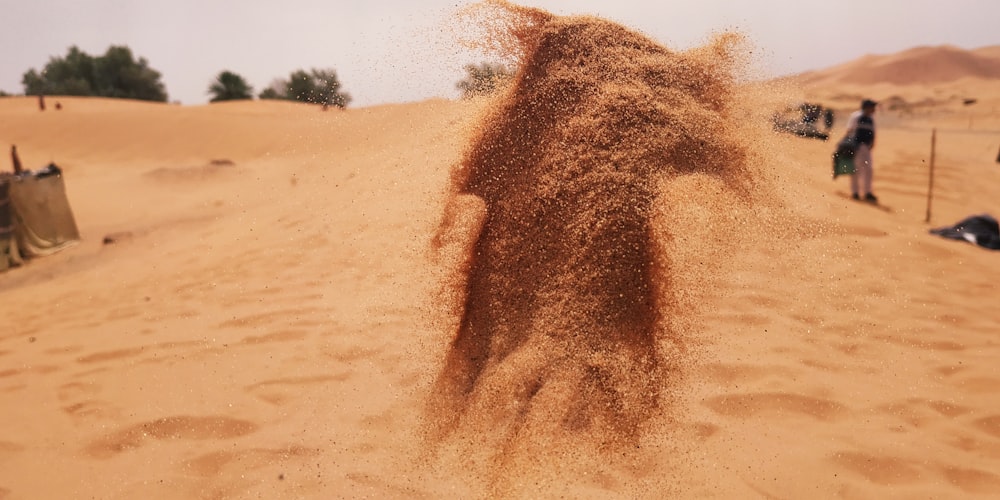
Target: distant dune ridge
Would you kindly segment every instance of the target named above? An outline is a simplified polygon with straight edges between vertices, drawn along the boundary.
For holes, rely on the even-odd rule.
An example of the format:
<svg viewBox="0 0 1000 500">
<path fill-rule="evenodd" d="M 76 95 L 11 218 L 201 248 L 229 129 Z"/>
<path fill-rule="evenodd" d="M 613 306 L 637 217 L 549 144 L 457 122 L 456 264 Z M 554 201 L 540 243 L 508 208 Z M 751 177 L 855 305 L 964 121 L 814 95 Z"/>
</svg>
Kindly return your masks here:
<svg viewBox="0 0 1000 500">
<path fill-rule="evenodd" d="M 797 77 L 804 84 L 833 83 L 866 85 L 885 83 L 900 85 L 912 85 L 944 83 L 964 78 L 1000 79 L 1000 46 L 991 46 L 973 50 L 968 50 L 946 45 L 933 47 L 919 47 L 888 55 L 870 55 L 839 65 L 821 70 L 803 73 Z"/>
</svg>

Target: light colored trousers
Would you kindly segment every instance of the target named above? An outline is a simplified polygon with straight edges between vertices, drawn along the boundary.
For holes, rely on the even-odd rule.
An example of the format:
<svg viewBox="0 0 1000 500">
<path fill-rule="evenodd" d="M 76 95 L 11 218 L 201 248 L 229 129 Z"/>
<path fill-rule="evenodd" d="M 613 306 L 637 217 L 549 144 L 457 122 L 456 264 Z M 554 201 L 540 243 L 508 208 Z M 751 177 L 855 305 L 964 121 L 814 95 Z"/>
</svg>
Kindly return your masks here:
<svg viewBox="0 0 1000 500">
<path fill-rule="evenodd" d="M 858 144 L 854 158 L 855 174 L 851 175 L 850 185 L 852 194 L 859 194 L 861 197 L 872 192 L 872 184 L 873 170 L 872 155 L 870 147 L 866 144 Z"/>
</svg>

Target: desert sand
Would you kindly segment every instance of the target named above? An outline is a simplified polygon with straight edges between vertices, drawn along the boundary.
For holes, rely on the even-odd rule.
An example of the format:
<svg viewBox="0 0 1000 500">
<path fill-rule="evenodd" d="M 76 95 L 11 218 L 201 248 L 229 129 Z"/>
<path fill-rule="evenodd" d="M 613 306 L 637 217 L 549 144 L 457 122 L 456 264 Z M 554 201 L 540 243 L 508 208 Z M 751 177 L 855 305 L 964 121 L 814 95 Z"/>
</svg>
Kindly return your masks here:
<svg viewBox="0 0 1000 500">
<path fill-rule="evenodd" d="M 983 498 L 1000 496 L 1000 310 L 996 306 L 1000 253 L 928 235 L 928 230 L 978 213 L 1000 213 L 1000 89 L 996 74 L 954 70 L 972 57 L 996 59 L 997 50 L 928 49 L 861 59 L 849 65 L 755 89 L 762 101 L 818 100 L 848 113 L 863 95 L 883 101 L 874 170 L 880 207 L 849 200 L 846 179 L 830 180 L 831 143 L 765 132 L 745 138 L 755 152 L 749 195 L 695 169 L 659 181 L 650 203 L 652 244 L 670 260 L 650 289 L 660 294 L 656 316 L 671 325 L 655 345 L 671 363 L 659 366 L 652 401 L 639 394 L 642 419 L 623 435 L 612 421 L 556 432 L 538 424 L 505 440 L 494 435 L 512 428 L 505 401 L 521 396 L 500 390 L 460 410 L 444 408 L 433 401 L 462 320 L 462 303 L 447 293 L 470 267 L 468 247 L 482 221 L 447 221 L 457 172 L 502 96 L 471 101 L 439 100 L 336 111 L 286 102 L 235 102 L 189 107 L 92 98 L 58 98 L 63 110 L 39 112 L 32 98 L 0 98 L 0 149 L 16 144 L 26 168 L 60 165 L 83 240 L 77 246 L 0 274 L 0 498 L 304 498 L 578 497 L 600 498 Z M 888 62 L 896 66 L 934 68 L 942 74 L 904 83 L 867 80 Z M 924 222 L 931 134 L 938 129 L 932 221 Z M 511 401 L 529 419 L 573 409 L 539 407 L 564 401 L 540 392 L 534 407 Z M 465 223 L 466 238 L 442 254 L 441 230 Z M 534 370 L 545 369 L 546 358 L 530 360 Z M 441 411 L 465 411 L 454 420 Z"/>
</svg>

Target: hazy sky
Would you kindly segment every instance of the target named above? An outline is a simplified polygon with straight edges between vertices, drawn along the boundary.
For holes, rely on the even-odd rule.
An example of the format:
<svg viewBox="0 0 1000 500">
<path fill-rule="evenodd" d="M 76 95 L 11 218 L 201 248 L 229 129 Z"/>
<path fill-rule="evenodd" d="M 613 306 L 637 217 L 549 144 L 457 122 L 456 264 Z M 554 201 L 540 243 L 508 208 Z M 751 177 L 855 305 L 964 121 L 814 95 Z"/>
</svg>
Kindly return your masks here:
<svg viewBox="0 0 1000 500">
<path fill-rule="evenodd" d="M 462 77 L 462 65 L 484 59 L 459 49 L 448 26 L 453 11 L 469 2 L 450 0 L 245 0 L 234 2 L 207 0 L 0 0 L 0 90 L 22 93 L 21 76 L 30 68 L 42 69 L 51 56 L 65 56 L 68 47 L 75 44 L 90 55 L 102 55 L 109 45 L 126 45 L 160 71 L 171 100 L 193 105 L 207 102 L 207 86 L 222 69 L 243 75 L 257 91 L 298 68 L 335 68 L 356 106 L 418 100 L 434 96 L 456 97 L 455 82 Z M 646 34 L 677 50 L 699 45 L 714 31 L 736 29 L 747 33 L 761 51 L 758 70 L 774 76 L 822 68 L 872 53 L 891 53 L 915 46 L 948 44 L 968 48 L 1000 44 L 1000 0 L 609 0 L 523 0 L 523 4 L 544 8 L 558 14 L 591 14 L 617 21 Z"/>
</svg>

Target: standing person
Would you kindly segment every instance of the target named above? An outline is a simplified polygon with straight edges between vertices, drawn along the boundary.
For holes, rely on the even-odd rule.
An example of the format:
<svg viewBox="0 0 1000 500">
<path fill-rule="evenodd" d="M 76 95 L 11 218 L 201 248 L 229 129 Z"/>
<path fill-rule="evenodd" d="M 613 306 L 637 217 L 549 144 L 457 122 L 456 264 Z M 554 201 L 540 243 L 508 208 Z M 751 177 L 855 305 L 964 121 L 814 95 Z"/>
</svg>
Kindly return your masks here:
<svg viewBox="0 0 1000 500">
<path fill-rule="evenodd" d="M 857 200 L 862 199 L 869 202 L 877 203 L 877 198 L 872 191 L 873 163 L 872 152 L 875 142 L 875 125 L 873 116 L 878 102 L 866 98 L 861 104 L 861 109 L 852 113 L 848 120 L 846 136 L 853 138 L 856 145 L 856 150 L 854 158 L 855 173 L 851 175 L 851 184 L 852 198 Z"/>
</svg>

